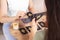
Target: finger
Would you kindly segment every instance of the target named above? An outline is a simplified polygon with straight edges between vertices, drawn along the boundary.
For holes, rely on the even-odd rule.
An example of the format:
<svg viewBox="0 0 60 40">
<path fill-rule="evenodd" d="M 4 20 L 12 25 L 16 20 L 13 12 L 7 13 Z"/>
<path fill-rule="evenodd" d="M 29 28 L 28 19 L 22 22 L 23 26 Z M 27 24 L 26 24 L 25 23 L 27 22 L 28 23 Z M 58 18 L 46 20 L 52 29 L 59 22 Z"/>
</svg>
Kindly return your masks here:
<svg viewBox="0 0 60 40">
<path fill-rule="evenodd" d="M 32 26 L 36 27 L 36 25 L 35 18 L 34 18 L 31 23 Z"/>
<path fill-rule="evenodd" d="M 35 21 L 35 17 L 32 21 L 31 26 L 32 24 L 32 29 L 34 32 L 34 34 L 37 30 L 37 25 Z"/>
<path fill-rule="evenodd" d="M 25 26 L 25 25 L 22 20 L 19 20 L 19 25 L 23 27 Z"/>
<path fill-rule="evenodd" d="M 32 19 L 32 23 L 35 24 L 35 19 L 36 18 Z"/>
</svg>

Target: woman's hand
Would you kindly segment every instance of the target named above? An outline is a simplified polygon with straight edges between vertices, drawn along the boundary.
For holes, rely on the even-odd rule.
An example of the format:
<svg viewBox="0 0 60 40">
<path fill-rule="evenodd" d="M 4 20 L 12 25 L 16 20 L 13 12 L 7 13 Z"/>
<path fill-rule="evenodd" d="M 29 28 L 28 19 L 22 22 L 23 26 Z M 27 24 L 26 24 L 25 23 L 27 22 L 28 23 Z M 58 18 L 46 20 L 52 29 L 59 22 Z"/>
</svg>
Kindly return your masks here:
<svg viewBox="0 0 60 40">
<path fill-rule="evenodd" d="M 14 30 L 11 25 L 10 30 L 10 31 L 12 35 L 16 38 L 18 39 L 16 40 L 33 40 L 33 38 L 37 30 L 36 22 L 35 21 L 35 17 L 32 21 L 32 22 L 25 24 L 21 21 L 20 22 L 19 26 L 19 30 Z M 21 31 L 21 29 L 22 29 L 22 30 Z"/>
<path fill-rule="evenodd" d="M 24 17 L 26 13 L 27 12 L 22 11 L 18 11 L 16 16 L 20 17 L 18 16 L 23 17 Z"/>
</svg>

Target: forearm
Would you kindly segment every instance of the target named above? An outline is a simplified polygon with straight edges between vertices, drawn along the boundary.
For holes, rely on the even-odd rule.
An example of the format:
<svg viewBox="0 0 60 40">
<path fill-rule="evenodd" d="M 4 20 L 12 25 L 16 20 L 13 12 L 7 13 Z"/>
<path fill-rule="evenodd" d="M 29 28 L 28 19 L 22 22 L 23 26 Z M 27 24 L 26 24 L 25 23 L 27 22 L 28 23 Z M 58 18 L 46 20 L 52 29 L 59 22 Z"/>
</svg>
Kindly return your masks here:
<svg viewBox="0 0 60 40">
<path fill-rule="evenodd" d="M 29 7 L 29 11 L 33 13 L 34 14 L 39 12 L 33 7 L 31 7 L 30 9 Z"/>
<path fill-rule="evenodd" d="M 2 16 L 1 18 L 0 16 L 0 21 L 1 23 L 12 22 L 16 20 L 16 17 L 12 17 L 6 16 Z"/>
</svg>

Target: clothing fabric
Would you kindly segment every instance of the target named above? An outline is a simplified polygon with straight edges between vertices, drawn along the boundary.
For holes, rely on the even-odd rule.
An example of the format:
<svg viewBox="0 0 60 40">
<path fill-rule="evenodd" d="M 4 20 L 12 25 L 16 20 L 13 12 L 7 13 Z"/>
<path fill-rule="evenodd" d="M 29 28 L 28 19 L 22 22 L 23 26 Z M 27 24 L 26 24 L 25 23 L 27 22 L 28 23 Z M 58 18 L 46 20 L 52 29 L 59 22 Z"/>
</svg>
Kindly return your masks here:
<svg viewBox="0 0 60 40">
<path fill-rule="evenodd" d="M 7 0 L 8 6 L 8 15 L 11 16 L 16 16 L 16 15 L 18 11 L 22 11 L 26 12 L 28 9 L 29 4 L 29 0 Z"/>
</svg>

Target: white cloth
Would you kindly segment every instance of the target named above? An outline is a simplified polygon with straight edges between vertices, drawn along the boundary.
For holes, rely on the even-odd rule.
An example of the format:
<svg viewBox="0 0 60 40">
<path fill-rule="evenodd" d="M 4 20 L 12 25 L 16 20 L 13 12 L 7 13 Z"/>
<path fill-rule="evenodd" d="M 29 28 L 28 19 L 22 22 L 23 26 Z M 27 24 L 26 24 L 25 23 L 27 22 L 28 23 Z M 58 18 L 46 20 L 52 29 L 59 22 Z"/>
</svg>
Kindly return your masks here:
<svg viewBox="0 0 60 40">
<path fill-rule="evenodd" d="M 11 16 L 16 16 L 17 12 L 20 11 L 25 11 L 25 13 L 28 9 L 29 4 L 29 0 L 7 0 L 8 4 L 8 15 Z"/>
</svg>

